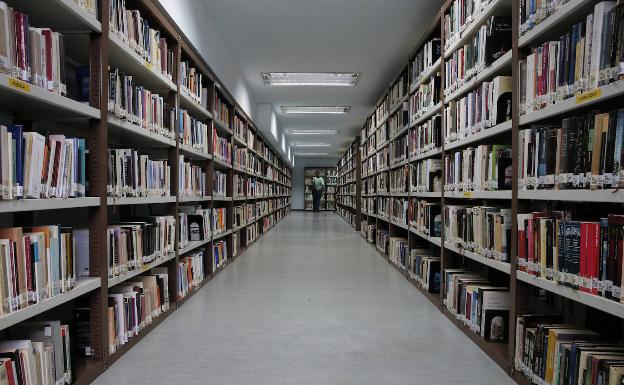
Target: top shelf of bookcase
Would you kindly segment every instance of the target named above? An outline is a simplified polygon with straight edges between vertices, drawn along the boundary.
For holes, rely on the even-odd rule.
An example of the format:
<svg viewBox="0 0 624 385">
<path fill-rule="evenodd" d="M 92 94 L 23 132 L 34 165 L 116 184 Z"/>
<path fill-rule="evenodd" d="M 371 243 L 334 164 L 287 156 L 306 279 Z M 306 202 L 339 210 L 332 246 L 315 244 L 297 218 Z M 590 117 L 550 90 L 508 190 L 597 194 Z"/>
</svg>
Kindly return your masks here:
<svg viewBox="0 0 624 385">
<path fill-rule="evenodd" d="M 511 14 L 511 0 L 491 0 L 476 16 L 459 34 L 459 37 L 457 38 L 444 49 L 444 57 L 447 58 L 451 56 L 451 54 L 468 41 L 468 40 L 484 23 L 490 16 L 499 15 Z"/>
<path fill-rule="evenodd" d="M 77 5 L 74 0 L 9 0 L 8 3 L 17 10 L 28 14 L 30 23 L 34 26 L 39 27 L 47 27 L 59 32 L 69 32 L 73 33 L 82 32 L 101 32 L 101 23 L 96 17 Z"/>
</svg>

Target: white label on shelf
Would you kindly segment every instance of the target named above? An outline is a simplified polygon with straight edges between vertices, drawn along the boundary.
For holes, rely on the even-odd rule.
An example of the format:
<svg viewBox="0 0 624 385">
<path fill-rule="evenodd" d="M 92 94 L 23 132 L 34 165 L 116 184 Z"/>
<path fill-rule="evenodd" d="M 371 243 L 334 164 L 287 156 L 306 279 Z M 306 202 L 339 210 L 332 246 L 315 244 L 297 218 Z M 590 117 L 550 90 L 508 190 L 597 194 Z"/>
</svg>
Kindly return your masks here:
<svg viewBox="0 0 624 385">
<path fill-rule="evenodd" d="M 613 285 L 612 288 L 611 293 L 612 291 L 612 297 L 616 299 L 620 299 L 621 297 L 621 289 L 619 286 Z"/>
</svg>

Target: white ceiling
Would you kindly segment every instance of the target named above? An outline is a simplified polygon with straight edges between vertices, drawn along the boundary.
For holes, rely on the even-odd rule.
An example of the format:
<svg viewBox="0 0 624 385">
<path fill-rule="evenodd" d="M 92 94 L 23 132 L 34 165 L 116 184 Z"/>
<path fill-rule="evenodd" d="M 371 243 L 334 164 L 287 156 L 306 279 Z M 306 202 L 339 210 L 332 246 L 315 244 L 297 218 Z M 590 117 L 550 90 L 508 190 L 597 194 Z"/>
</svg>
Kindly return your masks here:
<svg viewBox="0 0 624 385">
<path fill-rule="evenodd" d="M 334 143 L 332 148 L 291 149 L 296 152 L 330 152 L 332 156 L 338 157 L 362 127 L 378 99 L 407 61 L 409 54 L 431 23 L 435 12 L 440 6 L 441 0 L 205 0 L 198 2 L 210 16 L 205 18 L 215 23 L 238 66 L 248 88 L 252 105 L 271 103 L 278 119 L 278 124 L 282 129 L 331 128 L 340 130 L 340 134 L 334 137 L 306 136 L 290 136 L 289 143 L 305 141 Z M 262 81 L 259 72 L 361 72 L 361 77 L 356 87 L 266 87 Z M 345 116 L 311 115 L 283 115 L 280 110 L 280 105 L 352 105 L 350 113 Z"/>
</svg>

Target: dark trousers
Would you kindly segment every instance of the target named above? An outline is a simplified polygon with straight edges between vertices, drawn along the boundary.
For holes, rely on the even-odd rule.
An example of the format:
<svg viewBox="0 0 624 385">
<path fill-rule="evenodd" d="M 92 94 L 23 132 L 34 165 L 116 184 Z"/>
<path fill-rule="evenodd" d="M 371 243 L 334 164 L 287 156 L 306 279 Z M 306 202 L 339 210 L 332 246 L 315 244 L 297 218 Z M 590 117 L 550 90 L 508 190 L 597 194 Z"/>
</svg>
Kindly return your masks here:
<svg viewBox="0 0 624 385">
<path fill-rule="evenodd" d="M 322 195 L 322 191 L 315 191 L 317 190 L 313 191 L 313 211 L 318 212 L 320 208 L 320 202 Z"/>
</svg>

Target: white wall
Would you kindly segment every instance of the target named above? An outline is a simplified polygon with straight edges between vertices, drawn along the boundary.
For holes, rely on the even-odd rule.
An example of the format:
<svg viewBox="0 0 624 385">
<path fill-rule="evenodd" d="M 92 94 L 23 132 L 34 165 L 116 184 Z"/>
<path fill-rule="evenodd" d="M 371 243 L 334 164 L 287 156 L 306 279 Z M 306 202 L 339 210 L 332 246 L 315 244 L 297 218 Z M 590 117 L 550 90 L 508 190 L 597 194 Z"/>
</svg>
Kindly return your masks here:
<svg viewBox="0 0 624 385">
<path fill-rule="evenodd" d="M 282 153 L 284 159 L 288 159 L 288 146 L 282 147 L 283 128 L 279 127 L 275 113 L 271 110 L 270 119 L 267 126 L 260 121 L 262 106 L 250 93 L 250 89 L 243 79 L 242 72 L 238 64 L 238 60 L 233 54 L 225 42 L 222 31 L 218 29 L 207 8 L 205 1 L 201 0 L 159 0 L 163 6 L 190 41 L 198 50 L 223 84 L 222 84 L 232 95 L 247 114 L 263 131 L 267 137 L 272 128 L 277 132 L 277 140 L 272 141 L 274 149 Z"/>
<path fill-rule="evenodd" d="M 307 167 L 335 167 L 339 159 L 333 159 L 310 157 L 296 157 L 295 166 L 293 170 L 292 204 L 292 209 L 297 210 L 304 210 L 304 169 Z"/>
</svg>

